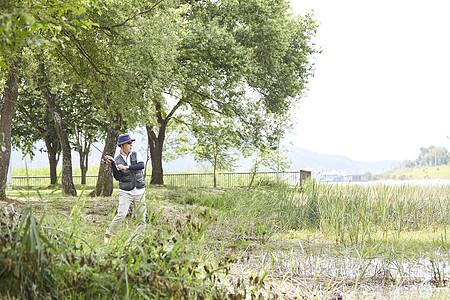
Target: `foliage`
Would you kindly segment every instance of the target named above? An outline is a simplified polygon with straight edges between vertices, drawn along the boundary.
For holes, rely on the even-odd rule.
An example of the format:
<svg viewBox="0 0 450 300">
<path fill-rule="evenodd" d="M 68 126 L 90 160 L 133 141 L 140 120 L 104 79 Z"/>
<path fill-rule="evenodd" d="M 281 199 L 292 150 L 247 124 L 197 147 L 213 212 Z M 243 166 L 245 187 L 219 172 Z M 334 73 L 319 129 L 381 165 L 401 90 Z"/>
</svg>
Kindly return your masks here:
<svg viewBox="0 0 450 300">
<path fill-rule="evenodd" d="M 376 175 L 376 179 L 384 179 L 403 180 L 426 179 L 450 179 L 450 165 L 440 165 L 438 166 L 420 166 L 412 168 L 404 168 L 396 169 L 384 172 Z"/>
<path fill-rule="evenodd" d="M 257 234 L 263 225 L 266 232 L 279 233 L 291 230 L 318 230 L 326 237 L 341 243 L 361 243 L 381 234 L 386 237 L 395 238 L 410 231 L 444 227 L 450 225 L 450 204 L 448 196 L 450 192 L 450 186 L 392 186 L 382 185 L 370 186 L 319 184 L 314 181 L 307 181 L 301 188 L 282 185 L 249 189 L 240 189 L 228 190 L 215 197 L 197 197 L 197 203 L 206 206 L 211 206 L 225 214 L 218 221 L 225 222 L 231 231 L 239 232 L 241 228 L 245 236 Z"/>
<path fill-rule="evenodd" d="M 63 30 L 68 30 L 76 33 L 76 28 L 80 26 L 89 27 L 94 24 L 86 19 L 78 21 L 66 17 L 69 15 L 80 15 L 85 13 L 87 8 L 92 7 L 94 2 L 90 0 L 43 0 L 39 1 L 29 0 L 6 0 L 1 2 L 0 8 L 2 12 L 0 16 L 0 68 L 7 68 L 8 62 L 6 60 L 9 58 L 17 59 L 16 54 L 18 50 L 26 46 L 33 45 L 46 45 L 55 46 L 63 41 L 59 33 Z"/>
<path fill-rule="evenodd" d="M 71 223 L 59 222 L 59 226 L 49 226 L 53 221 L 45 221 L 43 216 L 36 221 L 29 202 L 25 205 L 19 228 L 0 227 L 0 292 L 2 296 L 37 299 L 56 298 L 102 298 L 113 299 L 117 298 L 150 299 L 187 298 L 223 298 L 227 292 L 217 284 L 218 274 L 225 270 L 226 259 L 218 265 L 204 257 L 201 240 L 206 228 L 212 218 L 207 210 L 197 210 L 184 221 L 170 227 L 156 226 L 142 238 L 132 236 L 126 240 L 115 240 L 113 244 L 97 252 L 83 239 L 74 234 L 75 226 L 64 228 Z M 72 224 L 82 222 L 85 217 L 84 202 L 80 202 L 71 209 L 70 217 Z M 158 214 L 153 214 L 149 221 L 156 225 Z"/>
<path fill-rule="evenodd" d="M 214 171 L 232 171 L 234 167 L 233 163 L 238 159 L 231 153 L 232 149 L 239 148 L 240 143 L 237 136 L 233 130 L 233 125 L 228 118 L 221 118 L 223 119 L 205 120 L 199 119 L 196 123 L 191 125 L 191 132 L 195 140 L 196 141 L 191 143 L 190 154 L 193 154 L 197 161 L 207 161 L 213 167 Z"/>
<path fill-rule="evenodd" d="M 30 158 L 34 158 L 35 144 L 38 141 L 48 139 L 48 140 L 57 141 L 57 137 L 52 118 L 44 100 L 37 91 L 22 91 L 19 96 L 12 124 L 12 146 L 17 149 L 20 149 L 24 156 L 29 154 Z M 39 149 L 39 151 L 46 151 L 43 149 Z"/>
<path fill-rule="evenodd" d="M 310 43 L 316 27 L 310 15 L 296 19 L 288 13 L 288 1 L 248 1 L 244 2 L 230 1 L 215 2 L 201 1 L 192 6 L 192 12 L 189 16 L 191 27 L 182 47 L 179 70 L 183 76 L 184 96 L 193 109 L 200 109 L 218 112 L 225 115 L 238 115 L 250 125 L 254 125 L 247 116 L 260 107 L 267 113 L 286 114 L 301 94 L 308 77 L 312 75 L 309 57 L 316 51 Z M 244 88 L 250 88 L 256 97 L 249 98 Z"/>
<path fill-rule="evenodd" d="M 418 165 L 428 165 L 432 166 L 445 165 L 450 162 L 450 155 L 448 151 L 445 147 L 439 147 L 431 146 L 427 148 L 421 148 L 420 151 L 421 152 L 419 156 L 416 161 Z"/>
<path fill-rule="evenodd" d="M 148 189 L 149 227 L 140 241 L 133 231 L 134 225 L 127 217 L 121 230 L 108 246 L 100 245 L 105 226 L 105 221 L 113 217 L 113 209 L 116 204 L 113 198 L 94 199 L 90 198 L 53 197 L 51 192 L 42 191 L 45 201 L 33 201 L 33 214 L 28 213 L 31 203 L 24 205 L 20 235 L 11 227 L 6 227 L 0 214 L 0 291 L 3 298 L 103 298 L 107 299 L 138 298 L 164 299 L 171 298 L 224 299 L 321 298 L 325 299 L 373 296 L 375 286 L 384 295 L 400 292 L 405 296 L 405 284 L 416 289 L 427 289 L 427 298 L 436 296 L 434 286 L 441 292 L 448 285 L 446 269 L 448 264 L 449 186 L 373 186 L 318 184 L 310 180 L 301 187 L 279 186 L 250 189 L 229 189 L 152 187 Z M 13 269 L 26 270 L 16 277 Z M 417 298 L 413 292 L 405 297 Z"/>
</svg>

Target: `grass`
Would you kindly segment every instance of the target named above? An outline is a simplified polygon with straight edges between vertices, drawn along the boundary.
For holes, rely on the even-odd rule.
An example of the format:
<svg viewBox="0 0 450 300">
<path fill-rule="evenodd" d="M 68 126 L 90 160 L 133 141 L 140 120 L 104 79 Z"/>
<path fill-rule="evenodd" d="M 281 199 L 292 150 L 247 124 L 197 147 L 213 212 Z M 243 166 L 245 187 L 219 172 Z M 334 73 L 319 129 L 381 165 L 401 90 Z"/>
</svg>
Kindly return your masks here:
<svg viewBox="0 0 450 300">
<path fill-rule="evenodd" d="M 439 166 L 423 166 L 412 168 L 407 168 L 391 170 L 378 175 L 377 174 L 377 178 L 382 179 L 404 180 L 415 179 L 450 179 L 450 165 L 443 165 Z"/>
<path fill-rule="evenodd" d="M 102 243 L 102 237 L 113 216 L 117 204 L 116 191 L 112 197 L 90 198 L 83 194 L 77 197 L 68 197 L 50 189 L 12 191 L 8 192 L 17 207 L 32 212 L 26 218 L 28 229 L 17 234 L 22 237 L 13 241 L 7 236 L 5 226 L 1 226 L 0 294 L 7 297 L 47 297 L 98 298 L 150 298 L 154 299 L 181 298 L 232 299 L 254 298 L 317 299 L 367 299 L 378 298 L 407 299 L 411 297 L 419 299 L 445 299 L 450 297 L 448 286 L 449 268 L 450 186 L 363 186 L 319 184 L 312 181 L 301 187 L 273 185 L 251 189 L 241 188 L 201 188 L 147 187 L 148 228 L 142 241 L 136 239 L 133 218 L 127 217 L 117 236 L 106 247 Z M 15 274 L 14 268 L 32 268 L 30 272 Z M 63 286 L 60 290 L 50 289 L 50 283 Z M 32 241 L 41 241 L 41 246 L 31 247 Z M 15 294 L 11 287 L 15 287 L 24 294 Z M 39 255 L 33 254 L 33 248 L 41 251 Z M 12 263 L 9 257 L 20 263 Z"/>
</svg>

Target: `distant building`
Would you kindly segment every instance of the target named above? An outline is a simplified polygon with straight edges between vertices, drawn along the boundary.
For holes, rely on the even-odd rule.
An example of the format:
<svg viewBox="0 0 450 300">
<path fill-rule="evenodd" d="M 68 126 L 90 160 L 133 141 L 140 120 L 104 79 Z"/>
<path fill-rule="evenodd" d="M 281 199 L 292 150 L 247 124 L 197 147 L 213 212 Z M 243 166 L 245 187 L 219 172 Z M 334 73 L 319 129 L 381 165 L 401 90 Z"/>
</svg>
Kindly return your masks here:
<svg viewBox="0 0 450 300">
<path fill-rule="evenodd" d="M 364 181 L 368 180 L 367 175 L 365 174 L 344 174 L 338 173 L 332 172 L 334 173 L 330 173 L 322 174 L 319 178 L 319 180 L 330 182 L 353 182 Z"/>
<path fill-rule="evenodd" d="M 344 176 L 344 181 L 365 181 L 367 180 L 367 176 L 364 174 L 349 174 Z"/>
<path fill-rule="evenodd" d="M 318 178 L 323 181 L 334 182 L 339 182 L 344 181 L 344 176 L 340 174 L 332 173 L 328 174 L 323 174 Z"/>
</svg>

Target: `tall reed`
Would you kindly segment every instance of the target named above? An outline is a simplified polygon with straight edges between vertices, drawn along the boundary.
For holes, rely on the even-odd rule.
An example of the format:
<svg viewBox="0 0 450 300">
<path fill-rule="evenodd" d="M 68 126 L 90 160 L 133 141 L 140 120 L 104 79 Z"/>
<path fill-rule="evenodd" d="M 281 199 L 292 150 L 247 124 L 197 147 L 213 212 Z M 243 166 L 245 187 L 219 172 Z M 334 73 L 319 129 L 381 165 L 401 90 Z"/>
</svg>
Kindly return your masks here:
<svg viewBox="0 0 450 300">
<path fill-rule="evenodd" d="M 201 201 L 204 205 L 211 205 L 223 212 L 222 221 L 228 222 L 232 226 L 244 226 L 247 232 L 257 232 L 261 225 L 272 232 L 294 229 L 318 229 L 326 236 L 335 238 L 337 242 L 359 243 L 377 236 L 391 237 L 398 238 L 402 232 L 416 230 L 430 229 L 434 230 L 450 224 L 450 186 L 399 186 L 377 185 L 372 186 L 324 184 L 311 181 L 301 187 L 279 186 L 268 188 L 257 188 L 250 190 L 230 190 L 217 197 L 203 197 Z"/>
<path fill-rule="evenodd" d="M 432 228 L 433 229 L 448 225 L 450 221 L 450 186 L 410 186 L 406 185 L 398 186 L 378 185 L 372 186 L 319 184 L 312 182 L 303 189 L 302 200 L 307 206 L 311 199 L 317 199 L 318 212 L 317 216 L 321 231 L 328 234 L 333 234 L 337 240 L 342 242 L 347 241 L 357 243 L 369 238 L 381 231 L 384 236 L 391 235 L 398 237 L 403 231 L 419 230 Z"/>
</svg>

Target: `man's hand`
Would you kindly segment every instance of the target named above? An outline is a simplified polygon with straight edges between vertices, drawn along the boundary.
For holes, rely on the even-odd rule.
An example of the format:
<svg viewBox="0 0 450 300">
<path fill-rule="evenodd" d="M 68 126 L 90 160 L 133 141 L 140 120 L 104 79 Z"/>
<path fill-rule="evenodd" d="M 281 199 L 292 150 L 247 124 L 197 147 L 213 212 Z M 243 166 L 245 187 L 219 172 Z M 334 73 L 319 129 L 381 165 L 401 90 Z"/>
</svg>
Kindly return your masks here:
<svg viewBox="0 0 450 300">
<path fill-rule="evenodd" d="M 116 166 L 118 167 L 117 168 L 120 170 L 128 170 L 128 166 L 127 166 L 120 164 Z"/>
<path fill-rule="evenodd" d="M 112 158 L 110 155 L 104 155 L 105 158 L 109 163 L 114 162 L 113 156 Z"/>
</svg>

